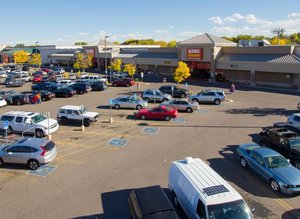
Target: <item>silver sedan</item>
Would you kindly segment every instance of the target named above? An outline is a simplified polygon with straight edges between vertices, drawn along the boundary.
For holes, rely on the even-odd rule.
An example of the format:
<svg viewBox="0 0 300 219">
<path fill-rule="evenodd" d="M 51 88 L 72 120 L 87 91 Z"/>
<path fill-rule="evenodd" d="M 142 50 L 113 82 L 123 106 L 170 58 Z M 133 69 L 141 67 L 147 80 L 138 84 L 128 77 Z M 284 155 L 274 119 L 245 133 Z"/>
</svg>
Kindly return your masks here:
<svg viewBox="0 0 300 219">
<path fill-rule="evenodd" d="M 191 113 L 199 109 L 199 104 L 196 102 L 193 103 L 186 100 L 175 100 L 168 102 L 164 102 L 159 105 L 161 106 L 165 106 L 171 108 L 176 108 L 178 110 L 185 111 L 189 113 Z"/>
<path fill-rule="evenodd" d="M 114 109 L 127 108 L 136 109 L 138 110 L 149 107 L 148 106 L 148 103 L 145 101 L 137 98 L 133 96 L 123 96 L 112 100 L 112 105 Z"/>
</svg>

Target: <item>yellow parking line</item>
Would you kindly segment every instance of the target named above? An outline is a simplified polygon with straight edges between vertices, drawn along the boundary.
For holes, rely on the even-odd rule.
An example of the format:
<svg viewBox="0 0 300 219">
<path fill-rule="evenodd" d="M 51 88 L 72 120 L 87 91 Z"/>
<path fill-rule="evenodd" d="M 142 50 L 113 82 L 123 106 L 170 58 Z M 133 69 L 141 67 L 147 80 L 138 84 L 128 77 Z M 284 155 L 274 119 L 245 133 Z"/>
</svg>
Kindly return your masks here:
<svg viewBox="0 0 300 219">
<path fill-rule="evenodd" d="M 248 180 L 250 181 L 258 187 L 261 191 L 265 192 L 278 204 L 286 210 L 293 210 L 294 208 L 292 207 L 287 203 L 281 199 L 279 198 L 275 195 L 264 188 L 264 187 L 257 183 L 257 182 L 254 178 L 249 175 L 247 175 Z M 242 175 L 245 175 L 245 173 L 239 169 L 235 167 L 232 163 L 226 160 L 225 161 L 226 163 Z M 291 214 L 292 214 L 298 218 L 300 217 L 300 214 L 297 212 L 291 212 Z"/>
</svg>

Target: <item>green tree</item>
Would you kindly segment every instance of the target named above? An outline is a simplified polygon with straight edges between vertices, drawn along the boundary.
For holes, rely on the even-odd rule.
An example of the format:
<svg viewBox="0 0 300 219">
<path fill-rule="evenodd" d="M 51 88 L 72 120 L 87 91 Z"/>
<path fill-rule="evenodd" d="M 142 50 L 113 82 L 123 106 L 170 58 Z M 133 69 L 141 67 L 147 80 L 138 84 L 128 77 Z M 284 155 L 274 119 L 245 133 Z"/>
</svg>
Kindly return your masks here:
<svg viewBox="0 0 300 219">
<path fill-rule="evenodd" d="M 173 74 L 173 78 L 176 83 L 177 81 L 177 84 L 183 81 L 189 77 L 190 77 L 191 73 L 190 75 L 190 70 L 186 63 L 185 63 L 181 61 L 179 63 L 178 61 L 178 66 Z"/>
<path fill-rule="evenodd" d="M 40 66 L 42 62 L 41 55 L 39 53 L 36 53 L 32 54 L 30 57 L 29 55 L 28 63 L 32 65 L 35 65 Z"/>
<path fill-rule="evenodd" d="M 167 47 L 168 43 L 167 45 L 167 42 L 163 41 L 157 41 L 156 40 L 155 45 L 160 45 L 162 47 Z"/>
<path fill-rule="evenodd" d="M 26 46 L 22 43 L 17 44 L 14 46 L 17 48 L 21 48 Z"/>
<path fill-rule="evenodd" d="M 18 50 L 20 51 L 17 51 L 13 53 L 14 59 L 17 64 L 21 64 L 27 62 L 28 62 L 28 55 L 29 55 L 26 51 L 22 50 Z"/>
<path fill-rule="evenodd" d="M 136 70 L 136 66 L 132 64 L 125 64 L 123 70 L 125 72 L 126 72 L 133 78 L 134 73 L 135 75 Z"/>
<path fill-rule="evenodd" d="M 75 62 L 73 66 L 76 69 L 85 71 L 84 70 L 87 68 L 91 67 L 92 65 L 92 56 L 90 55 L 85 55 L 82 53 L 78 53 L 78 55 Z"/>
<path fill-rule="evenodd" d="M 77 41 L 79 42 L 75 42 L 75 45 L 87 45 L 87 43 L 82 41 Z"/>
<path fill-rule="evenodd" d="M 167 46 L 170 47 L 176 47 L 177 43 L 175 40 L 173 40 L 169 42 Z"/>
<path fill-rule="evenodd" d="M 121 59 L 117 59 L 112 62 L 111 63 L 110 69 L 113 71 L 119 72 L 120 70 L 121 72 L 121 67 L 122 63 Z"/>
</svg>

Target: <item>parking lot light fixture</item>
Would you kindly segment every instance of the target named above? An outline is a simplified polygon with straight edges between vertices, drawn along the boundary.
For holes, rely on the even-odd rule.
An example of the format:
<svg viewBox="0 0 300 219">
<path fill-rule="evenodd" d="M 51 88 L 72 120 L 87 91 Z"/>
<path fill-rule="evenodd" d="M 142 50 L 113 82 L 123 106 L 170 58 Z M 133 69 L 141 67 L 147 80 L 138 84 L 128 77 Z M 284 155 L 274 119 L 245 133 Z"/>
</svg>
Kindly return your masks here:
<svg viewBox="0 0 300 219">
<path fill-rule="evenodd" d="M 105 75 L 107 80 L 107 52 L 106 41 L 108 37 L 109 39 L 109 36 L 105 36 Z"/>
</svg>

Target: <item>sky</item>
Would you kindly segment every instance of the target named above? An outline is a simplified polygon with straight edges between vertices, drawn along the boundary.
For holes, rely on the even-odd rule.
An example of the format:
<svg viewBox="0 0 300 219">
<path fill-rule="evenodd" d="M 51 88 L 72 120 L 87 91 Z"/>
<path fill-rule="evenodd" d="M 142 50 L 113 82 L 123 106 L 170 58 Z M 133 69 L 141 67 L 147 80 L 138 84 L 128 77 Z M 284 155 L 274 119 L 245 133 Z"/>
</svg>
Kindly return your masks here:
<svg viewBox="0 0 300 219">
<path fill-rule="evenodd" d="M 0 45 L 14 45 L 21 42 L 27 45 L 34 45 L 36 41 L 40 45 L 72 45 L 79 40 L 89 43 L 98 41 L 109 35 L 108 41 L 115 42 L 123 42 L 129 39 L 149 39 L 169 41 L 174 40 L 179 41 L 188 39 L 203 33 L 209 33 L 219 36 L 235 36 L 239 34 L 261 35 L 272 36 L 271 30 L 275 28 L 284 28 L 287 34 L 300 32 L 300 13 L 299 0 L 274 0 L 270 1 L 254 0 L 250 1 L 230 0 L 171 0 L 115 0 L 111 1 L 97 0 L 0 0 L 1 14 Z"/>
</svg>

